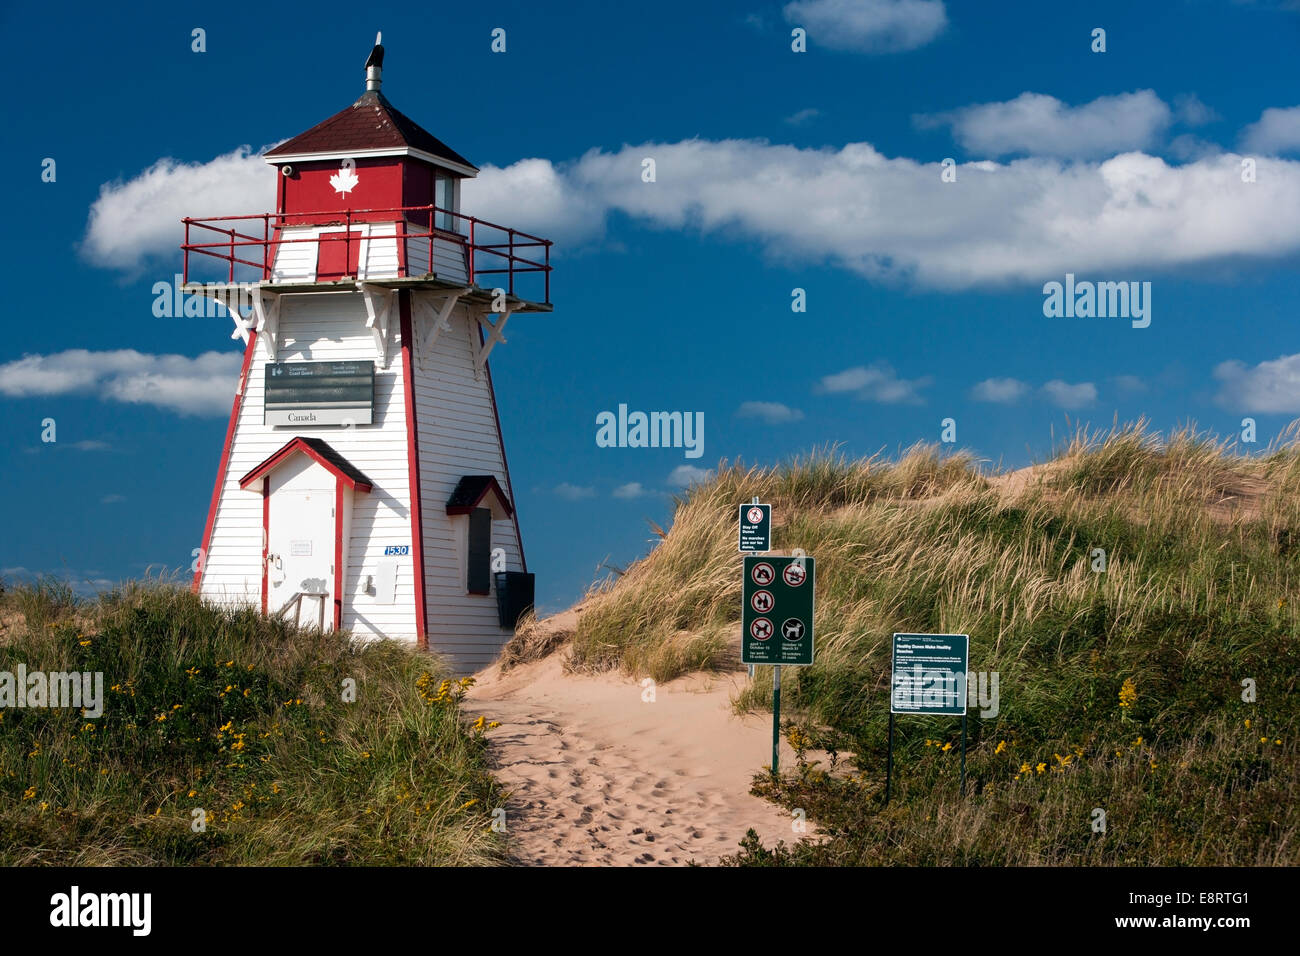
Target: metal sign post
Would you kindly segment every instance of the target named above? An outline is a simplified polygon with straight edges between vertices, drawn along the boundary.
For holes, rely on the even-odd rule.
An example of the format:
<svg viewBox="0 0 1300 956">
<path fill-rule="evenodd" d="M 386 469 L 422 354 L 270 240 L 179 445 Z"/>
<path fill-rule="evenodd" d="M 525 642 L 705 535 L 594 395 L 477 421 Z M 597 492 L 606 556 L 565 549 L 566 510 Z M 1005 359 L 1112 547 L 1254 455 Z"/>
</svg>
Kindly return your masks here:
<svg viewBox="0 0 1300 956">
<path fill-rule="evenodd" d="M 775 665 L 773 669 L 773 739 L 771 768 L 774 776 L 779 773 L 779 733 L 780 711 L 780 675 L 781 669 L 780 665 Z"/>
</svg>

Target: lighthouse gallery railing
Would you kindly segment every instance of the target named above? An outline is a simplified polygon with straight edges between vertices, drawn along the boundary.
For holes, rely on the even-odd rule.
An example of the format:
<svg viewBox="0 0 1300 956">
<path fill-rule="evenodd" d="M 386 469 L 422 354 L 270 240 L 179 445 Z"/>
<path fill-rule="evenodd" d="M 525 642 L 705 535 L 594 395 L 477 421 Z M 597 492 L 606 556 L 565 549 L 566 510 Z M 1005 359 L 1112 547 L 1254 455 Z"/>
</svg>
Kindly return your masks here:
<svg viewBox="0 0 1300 956">
<path fill-rule="evenodd" d="M 322 212 L 267 213 L 248 215 L 182 219 L 185 228 L 183 282 L 189 283 L 190 253 L 216 258 L 227 263 L 228 281 L 234 283 L 237 264 L 261 270 L 263 279 L 271 279 L 277 247 L 286 243 L 343 243 L 345 264 L 353 261 L 351 244 L 393 238 L 405 244 L 409 240 L 429 239 L 427 261 L 412 263 L 408 254 L 399 255 L 397 277 L 416 278 L 434 273 L 435 239 L 450 243 L 464 250 L 469 285 L 477 285 L 479 277 L 506 276 L 504 287 L 510 295 L 516 295 L 516 277 L 539 272 L 543 278 L 545 304 L 550 305 L 550 250 L 553 242 L 524 232 L 431 205 Z M 353 236 L 353 224 L 395 222 L 398 227 L 396 237 Z M 341 235 L 284 237 L 285 227 L 343 227 Z M 191 229 L 214 233 L 224 238 L 206 242 L 193 242 Z M 262 236 L 240 231 L 237 225 L 261 222 Z M 439 228 L 435 222 L 453 220 L 465 231 Z M 422 232 L 407 232 L 409 226 L 420 226 L 427 222 Z M 428 266 L 423 273 L 415 270 L 418 265 Z M 399 215 L 397 220 L 382 218 L 387 215 Z"/>
</svg>

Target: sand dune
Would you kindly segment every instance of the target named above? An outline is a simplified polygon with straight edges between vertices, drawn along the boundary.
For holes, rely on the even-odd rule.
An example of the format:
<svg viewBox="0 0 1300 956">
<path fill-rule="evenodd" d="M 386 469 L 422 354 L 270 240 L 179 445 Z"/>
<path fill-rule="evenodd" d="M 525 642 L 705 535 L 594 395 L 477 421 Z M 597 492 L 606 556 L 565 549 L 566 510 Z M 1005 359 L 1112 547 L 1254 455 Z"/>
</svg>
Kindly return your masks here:
<svg viewBox="0 0 1300 956">
<path fill-rule="evenodd" d="M 735 716 L 729 703 L 747 679 L 744 672 L 687 676 L 656 687 L 654 703 L 643 701 L 643 687 L 628 677 L 615 673 L 592 676 L 564 672 L 562 650 L 539 661 L 519 666 L 503 675 L 496 666 L 481 672 L 465 703 L 466 712 L 502 722 L 489 733 L 498 777 L 511 793 L 506 821 L 517 862 L 529 865 L 662 865 L 709 864 L 736 850 L 747 829 L 753 827 L 766 842 L 797 840 L 787 811 L 749 794 L 752 775 L 771 760 L 771 715 Z M 783 741 L 782 765 L 794 758 Z"/>
</svg>

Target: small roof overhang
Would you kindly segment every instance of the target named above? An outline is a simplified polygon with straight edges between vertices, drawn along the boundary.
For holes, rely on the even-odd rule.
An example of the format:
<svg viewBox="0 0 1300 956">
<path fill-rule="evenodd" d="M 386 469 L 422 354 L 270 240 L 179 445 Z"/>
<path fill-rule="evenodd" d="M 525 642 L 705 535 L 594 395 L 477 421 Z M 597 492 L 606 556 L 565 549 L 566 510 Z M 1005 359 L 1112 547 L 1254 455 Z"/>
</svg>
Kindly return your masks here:
<svg viewBox="0 0 1300 956">
<path fill-rule="evenodd" d="M 240 489 L 246 489 L 255 482 L 263 478 L 297 454 L 304 454 L 322 466 L 354 491 L 370 492 L 374 485 L 367 477 L 322 439 L 298 436 L 294 438 L 240 479 Z"/>
<path fill-rule="evenodd" d="M 494 476 L 490 475 L 474 475 L 461 477 L 446 507 L 446 514 L 451 515 L 469 514 L 478 507 L 489 507 L 492 511 L 493 519 L 500 520 L 513 517 L 513 506 Z"/>
</svg>

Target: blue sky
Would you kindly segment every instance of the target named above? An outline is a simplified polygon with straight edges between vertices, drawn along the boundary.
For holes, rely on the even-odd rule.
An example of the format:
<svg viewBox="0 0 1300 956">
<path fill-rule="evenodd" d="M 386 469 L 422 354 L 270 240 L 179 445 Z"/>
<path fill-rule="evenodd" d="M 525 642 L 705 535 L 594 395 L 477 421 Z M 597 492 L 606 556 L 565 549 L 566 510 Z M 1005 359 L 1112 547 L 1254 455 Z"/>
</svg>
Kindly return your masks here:
<svg viewBox="0 0 1300 956">
<path fill-rule="evenodd" d="M 0 511 L 0 573 L 108 582 L 188 565 L 202 532 L 240 354 L 227 319 L 154 318 L 152 285 L 179 269 L 180 216 L 271 210 L 273 183 L 256 153 L 344 108 L 363 91 L 363 63 L 376 30 L 385 31 L 384 92 L 395 105 L 484 169 L 464 195 L 464 211 L 555 238 L 554 314 L 516 316 L 491 362 L 524 538 L 543 610 L 576 600 L 605 560 L 622 567 L 649 548 L 649 520 L 667 522 L 678 483 L 723 459 L 771 463 L 831 442 L 858 456 L 939 439 L 942 418 L 957 420 L 957 445 L 1003 467 L 1039 459 L 1076 421 L 1101 426 L 1146 415 L 1162 431 L 1185 421 L 1228 436 L 1253 416 L 1263 445 L 1300 414 L 1300 350 L 1294 322 L 1300 225 L 1300 95 L 1294 70 L 1300 13 L 1288 2 L 985 4 L 931 0 L 810 0 L 801 3 L 495 4 L 472 8 L 321 2 L 309 8 L 269 4 L 250 9 L 45 4 L 3 9 L 6 149 L 0 157 L 14 224 L 0 241 L 11 267 L 0 369 L 0 460 L 10 484 Z M 595 416 L 622 403 L 635 410 L 704 413 L 704 455 L 688 460 L 681 449 L 597 448 Z M 1151 282 L 1151 320 L 1044 317 L 1043 286 L 1069 273 L 1091 281 Z M 58 442 L 41 442 L 42 419 L 55 418 Z M 791 51 L 793 28 L 807 30 L 807 53 Z M 492 29 L 506 30 L 506 53 L 491 52 Z M 806 290 L 807 312 L 791 312 L 793 289 Z M 206 30 L 206 52 L 191 51 L 193 28 Z M 1091 52 L 1095 27 L 1106 29 L 1106 52 Z M 956 161 L 956 182 L 941 181 L 942 159 Z M 656 182 L 642 182 L 642 159 L 655 159 Z M 1254 159 L 1256 182 L 1242 182 L 1241 159 Z M 41 180 L 44 159 L 55 159 L 55 182 Z"/>
</svg>

